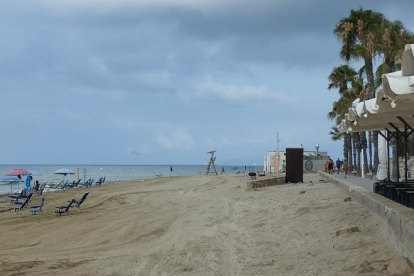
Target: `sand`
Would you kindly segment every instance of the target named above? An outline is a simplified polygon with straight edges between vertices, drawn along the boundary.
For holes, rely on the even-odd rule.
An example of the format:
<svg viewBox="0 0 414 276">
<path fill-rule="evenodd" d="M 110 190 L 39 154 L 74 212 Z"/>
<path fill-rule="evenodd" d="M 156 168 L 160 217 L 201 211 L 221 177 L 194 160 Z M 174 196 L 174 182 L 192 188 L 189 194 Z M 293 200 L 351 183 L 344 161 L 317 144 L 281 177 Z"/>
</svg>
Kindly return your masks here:
<svg viewBox="0 0 414 276">
<path fill-rule="evenodd" d="M 26 216 L 18 212 L 15 218 L 11 218 L 10 204 L 3 198 L 0 204 L 0 275 L 326 275 L 391 275 L 386 267 L 399 256 L 369 211 L 355 201 L 343 201 L 348 195 L 334 184 L 324 181 L 316 174 L 306 174 L 304 184 L 289 184 L 246 191 L 247 175 L 231 175 L 159 178 L 142 182 L 130 182 L 87 189 L 80 189 L 46 194 L 44 214 L 32 215 L 26 210 Z M 55 207 L 66 204 L 73 197 L 80 198 L 85 191 L 90 191 L 89 196 L 79 211 L 73 210 L 67 215 L 55 216 Z M 39 198 L 35 197 L 31 204 L 38 204 Z M 345 231 L 356 227 L 360 230 L 355 232 Z M 310 180 L 314 182 L 313 186 L 308 185 Z"/>
</svg>

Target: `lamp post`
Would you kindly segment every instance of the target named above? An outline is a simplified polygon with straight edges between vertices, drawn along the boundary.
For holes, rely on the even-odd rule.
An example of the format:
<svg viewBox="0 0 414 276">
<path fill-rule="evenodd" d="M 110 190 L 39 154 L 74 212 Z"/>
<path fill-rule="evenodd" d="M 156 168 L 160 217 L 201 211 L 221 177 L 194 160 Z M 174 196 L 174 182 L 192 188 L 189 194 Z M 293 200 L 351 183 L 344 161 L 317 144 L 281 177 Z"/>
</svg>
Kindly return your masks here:
<svg viewBox="0 0 414 276">
<path fill-rule="evenodd" d="M 316 156 L 318 160 L 318 154 L 319 144 L 317 144 L 315 145 L 316 151 Z"/>
</svg>

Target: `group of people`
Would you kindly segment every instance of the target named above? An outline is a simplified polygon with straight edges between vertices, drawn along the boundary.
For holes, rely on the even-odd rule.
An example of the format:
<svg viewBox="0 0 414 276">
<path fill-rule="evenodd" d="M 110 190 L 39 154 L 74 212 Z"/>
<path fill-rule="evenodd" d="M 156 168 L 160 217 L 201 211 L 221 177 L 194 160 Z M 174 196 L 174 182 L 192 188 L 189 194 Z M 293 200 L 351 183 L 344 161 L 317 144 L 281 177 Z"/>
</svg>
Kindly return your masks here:
<svg viewBox="0 0 414 276">
<path fill-rule="evenodd" d="M 339 173 L 341 170 L 341 169 L 343 162 L 338 158 L 335 163 L 332 159 L 327 160 L 325 163 L 325 172 L 329 173 L 330 174 L 334 173 L 334 169 L 336 168 L 336 171 L 339 175 Z"/>
</svg>

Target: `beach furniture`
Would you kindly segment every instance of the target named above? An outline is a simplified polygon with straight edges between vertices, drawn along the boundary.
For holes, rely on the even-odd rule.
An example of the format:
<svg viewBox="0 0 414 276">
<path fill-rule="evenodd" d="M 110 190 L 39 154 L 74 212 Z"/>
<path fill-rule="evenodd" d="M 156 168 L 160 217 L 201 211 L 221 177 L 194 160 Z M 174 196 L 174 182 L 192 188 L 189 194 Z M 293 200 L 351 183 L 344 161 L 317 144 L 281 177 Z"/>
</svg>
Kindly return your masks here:
<svg viewBox="0 0 414 276">
<path fill-rule="evenodd" d="M 31 211 L 32 215 L 35 215 L 40 212 L 43 212 L 44 200 L 44 196 L 42 196 L 40 200 L 40 201 L 39 205 L 35 206 L 31 206 L 30 209 L 30 213 Z"/>
<path fill-rule="evenodd" d="M 43 194 L 43 192 L 46 186 L 46 183 L 44 183 L 40 185 L 38 190 L 33 190 L 33 193 L 38 196 L 42 196 Z"/>
<path fill-rule="evenodd" d="M 90 187 L 92 184 L 94 180 L 90 178 L 91 179 L 86 180 L 85 182 L 80 184 L 81 185 L 85 187 Z"/>
<path fill-rule="evenodd" d="M 77 199 L 73 199 L 72 202 L 71 208 L 76 208 L 76 210 L 79 210 L 81 206 L 88 196 L 89 194 L 89 192 L 85 192 L 83 196 L 77 201 L 75 200 Z"/>
<path fill-rule="evenodd" d="M 95 186 L 99 186 L 103 183 L 105 182 L 105 177 L 101 177 L 96 183 Z"/>
<path fill-rule="evenodd" d="M 65 181 L 63 179 L 61 182 L 57 184 L 52 184 L 54 183 L 49 184 L 48 188 L 54 190 L 60 189 L 58 188 L 62 186 L 63 186 Z"/>
<path fill-rule="evenodd" d="M 18 196 L 12 195 L 8 196 L 8 198 L 11 204 L 12 203 L 16 202 L 20 199 L 23 198 L 26 194 L 26 189 L 24 188 Z"/>
<path fill-rule="evenodd" d="M 76 188 L 79 184 L 81 180 L 80 178 L 78 181 L 74 181 L 71 183 L 67 185 L 67 189 L 69 189 Z"/>
<path fill-rule="evenodd" d="M 30 193 L 26 199 L 25 198 L 24 202 L 15 202 L 14 205 L 12 215 L 13 219 L 16 213 L 16 212 L 21 211 L 25 216 L 24 210 L 27 206 L 30 200 L 33 195 L 33 193 Z"/>
<path fill-rule="evenodd" d="M 56 215 L 57 215 L 61 216 L 62 214 L 67 213 L 68 213 L 71 207 L 75 200 L 76 199 L 72 199 L 69 203 L 68 205 L 64 206 L 55 207 L 58 209 L 55 211 Z"/>
</svg>

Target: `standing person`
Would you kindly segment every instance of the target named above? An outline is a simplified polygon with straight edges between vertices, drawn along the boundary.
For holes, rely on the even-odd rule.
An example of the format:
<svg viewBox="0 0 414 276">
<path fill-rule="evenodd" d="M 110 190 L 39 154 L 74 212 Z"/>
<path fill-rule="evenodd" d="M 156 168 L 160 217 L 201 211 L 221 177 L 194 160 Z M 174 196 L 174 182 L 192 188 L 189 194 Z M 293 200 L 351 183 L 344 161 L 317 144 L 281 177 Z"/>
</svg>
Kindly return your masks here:
<svg viewBox="0 0 414 276">
<path fill-rule="evenodd" d="M 333 172 L 334 167 L 334 163 L 332 159 L 330 159 L 328 165 L 328 170 L 329 174 L 332 174 Z"/>
<path fill-rule="evenodd" d="M 339 174 L 342 163 L 340 159 L 338 158 L 336 161 L 337 174 Z"/>
<path fill-rule="evenodd" d="M 324 165 L 325 167 L 325 172 L 328 173 L 329 172 L 328 169 L 329 165 L 329 161 L 327 159 Z"/>
</svg>

